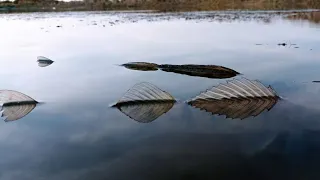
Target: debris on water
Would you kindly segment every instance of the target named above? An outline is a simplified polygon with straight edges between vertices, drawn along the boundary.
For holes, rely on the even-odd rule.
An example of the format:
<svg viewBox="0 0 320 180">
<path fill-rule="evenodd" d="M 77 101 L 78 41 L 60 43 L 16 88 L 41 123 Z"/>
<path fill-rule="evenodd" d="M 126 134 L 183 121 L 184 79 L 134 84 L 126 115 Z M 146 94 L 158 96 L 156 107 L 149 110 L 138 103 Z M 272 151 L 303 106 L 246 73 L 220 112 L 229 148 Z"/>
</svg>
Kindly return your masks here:
<svg viewBox="0 0 320 180">
<path fill-rule="evenodd" d="M 128 69 L 134 70 L 145 71 L 157 71 L 158 69 L 158 65 L 154 63 L 142 62 L 131 62 L 129 63 L 124 64 L 120 65 L 123 66 L 127 68 Z"/>
<path fill-rule="evenodd" d="M 170 94 L 160 89 L 154 85 L 150 83 L 142 82 L 144 83 L 139 83 L 135 85 L 125 93 L 125 94 L 116 104 L 112 106 L 117 108 L 124 114 L 138 122 L 143 123 L 148 123 L 153 121 L 159 117 L 163 114 L 167 112 L 172 108 L 176 101 Z"/>
<path fill-rule="evenodd" d="M 22 93 L 16 91 L 10 90 L 0 90 L 0 102 L 2 105 L 2 116 L 0 117 L 5 117 L 5 122 L 12 121 L 20 119 L 30 113 L 36 106 L 38 102 L 36 101 L 32 98 Z"/>
<path fill-rule="evenodd" d="M 264 45 L 262 44 L 254 44 L 257 45 Z"/>
<path fill-rule="evenodd" d="M 196 108 L 219 115 L 226 115 L 226 118 L 239 119 L 243 119 L 247 118 L 251 116 L 257 116 L 265 110 L 271 110 L 273 106 L 277 103 L 280 98 L 276 93 L 271 86 L 266 87 L 260 82 L 256 80 L 250 80 L 243 78 L 239 80 L 235 79 L 224 84 L 220 84 L 202 93 L 194 98 L 187 103 Z"/>
<path fill-rule="evenodd" d="M 54 61 L 51 60 L 47 58 L 42 56 L 38 56 L 37 58 L 38 66 L 41 67 L 45 67 L 51 65 Z"/>
<path fill-rule="evenodd" d="M 55 27 L 60 28 L 63 26 L 59 25 Z"/>
<path fill-rule="evenodd" d="M 293 47 L 296 48 L 300 48 L 298 47 Z"/>
<path fill-rule="evenodd" d="M 279 43 L 278 46 L 286 46 L 288 44 L 284 43 Z"/>
<path fill-rule="evenodd" d="M 315 83 L 320 83 L 320 81 L 311 81 Z"/>
</svg>

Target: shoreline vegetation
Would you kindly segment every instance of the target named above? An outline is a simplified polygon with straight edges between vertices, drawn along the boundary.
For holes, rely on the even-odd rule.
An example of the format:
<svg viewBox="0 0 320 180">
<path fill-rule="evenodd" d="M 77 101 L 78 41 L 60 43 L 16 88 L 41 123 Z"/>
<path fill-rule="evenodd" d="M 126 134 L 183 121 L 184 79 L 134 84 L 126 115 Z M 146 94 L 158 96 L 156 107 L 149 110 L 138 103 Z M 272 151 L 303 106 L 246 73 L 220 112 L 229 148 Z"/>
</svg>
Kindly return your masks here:
<svg viewBox="0 0 320 180">
<path fill-rule="evenodd" d="M 21 12 L 41 12 L 64 11 L 96 11 L 119 10 L 150 10 L 162 12 L 181 11 L 199 11 L 222 10 L 278 10 L 301 9 L 320 9 L 320 0 L 94 0 L 72 1 L 68 2 L 53 0 L 16 0 L 14 1 L 0 1 L 0 13 Z"/>
</svg>

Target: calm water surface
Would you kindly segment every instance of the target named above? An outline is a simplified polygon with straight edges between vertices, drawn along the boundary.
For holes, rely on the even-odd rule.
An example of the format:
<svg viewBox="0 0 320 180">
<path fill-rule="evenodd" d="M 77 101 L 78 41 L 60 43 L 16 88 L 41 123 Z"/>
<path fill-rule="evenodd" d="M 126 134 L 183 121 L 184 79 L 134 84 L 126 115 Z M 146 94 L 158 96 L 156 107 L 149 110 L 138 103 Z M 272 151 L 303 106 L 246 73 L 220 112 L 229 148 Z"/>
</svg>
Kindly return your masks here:
<svg viewBox="0 0 320 180">
<path fill-rule="evenodd" d="M 0 121 L 0 180 L 22 179 L 29 180 L 45 179 L 50 180 L 106 179 L 111 180 L 133 179 L 137 180 L 164 179 L 230 179 L 234 178 L 259 179 L 319 179 L 320 152 L 320 85 L 311 81 L 320 80 L 320 25 L 313 21 L 287 18 L 283 15 L 261 12 L 238 13 L 228 12 L 220 16 L 215 13 L 171 14 L 109 13 L 44 13 L 0 15 L 1 33 L 0 50 L 0 89 L 10 89 L 22 92 L 43 103 L 38 106 L 28 115 L 16 121 L 10 122 Z M 227 80 L 194 77 L 160 71 L 149 72 L 133 71 L 117 65 L 133 61 L 151 62 L 161 64 L 208 64 L 221 65 L 235 70 L 241 73 L 247 78 L 260 80 L 263 84 L 272 86 L 283 99 L 270 111 L 245 120 L 229 119 L 192 108 L 183 102 L 195 96 L 211 87 Z M 180 101 L 167 113 L 150 123 L 138 123 L 115 109 L 109 107 L 115 102 L 129 89 L 138 82 L 150 82 L 171 94 Z M 36 56 L 45 56 L 55 61 L 52 65 L 42 68 L 37 66 Z M 289 46 L 278 46 L 277 43 L 287 43 Z"/>
</svg>

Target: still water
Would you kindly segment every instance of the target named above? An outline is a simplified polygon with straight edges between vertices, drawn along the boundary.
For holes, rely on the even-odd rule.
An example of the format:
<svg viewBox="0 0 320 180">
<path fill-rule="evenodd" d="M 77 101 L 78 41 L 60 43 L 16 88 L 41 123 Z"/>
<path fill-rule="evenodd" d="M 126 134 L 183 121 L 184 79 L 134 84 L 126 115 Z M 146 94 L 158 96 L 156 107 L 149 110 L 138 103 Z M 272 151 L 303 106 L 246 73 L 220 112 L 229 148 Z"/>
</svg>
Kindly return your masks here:
<svg viewBox="0 0 320 180">
<path fill-rule="evenodd" d="M 41 103 L 30 113 L 21 119 L 10 122 L 0 121 L 0 180 L 22 179 L 29 180 L 45 179 L 50 180 L 106 179 L 113 180 L 134 179 L 138 180 L 161 179 L 230 179 L 234 178 L 251 179 L 319 179 L 320 145 L 320 85 L 311 81 L 320 80 L 320 25 L 304 16 L 287 17 L 291 12 L 280 13 L 270 12 L 226 12 L 151 14 L 125 12 L 119 13 L 90 12 L 82 13 L 37 13 L 0 15 L 0 64 L 0 89 L 16 90 L 28 95 Z M 137 61 L 164 64 L 208 64 L 225 66 L 241 73 L 246 78 L 259 80 L 266 86 L 271 85 L 283 99 L 276 104 L 270 111 L 266 111 L 257 116 L 241 120 L 214 115 L 189 106 L 185 102 L 209 88 L 230 79 L 214 79 L 190 76 L 160 71 L 133 71 L 117 65 Z M 169 93 L 178 100 L 171 110 L 149 123 L 140 123 L 131 119 L 117 109 L 109 107 L 118 100 L 133 86 L 140 82 L 149 82 Z M 36 61 L 38 56 L 45 56 L 55 61 L 51 66 L 39 67 Z M 279 47 L 278 43 L 287 43 Z"/>
</svg>

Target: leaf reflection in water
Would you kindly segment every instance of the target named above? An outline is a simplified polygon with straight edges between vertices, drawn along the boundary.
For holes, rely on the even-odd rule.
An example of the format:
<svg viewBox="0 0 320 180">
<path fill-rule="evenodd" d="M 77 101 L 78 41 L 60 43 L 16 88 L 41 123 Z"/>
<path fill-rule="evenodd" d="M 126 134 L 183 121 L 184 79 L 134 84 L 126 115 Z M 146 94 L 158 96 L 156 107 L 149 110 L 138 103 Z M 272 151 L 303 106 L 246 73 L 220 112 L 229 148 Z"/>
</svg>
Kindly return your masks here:
<svg viewBox="0 0 320 180">
<path fill-rule="evenodd" d="M 36 106 L 35 102 L 34 104 L 30 104 L 14 105 L 6 105 L 2 107 L 2 116 L 0 117 L 5 117 L 5 122 L 14 121 L 22 118 L 31 112 Z"/>
<path fill-rule="evenodd" d="M 162 102 L 158 101 L 160 102 L 141 102 L 130 104 L 126 104 L 119 106 L 118 105 L 118 109 L 129 117 L 141 123 L 148 123 L 153 121 L 159 117 L 163 114 L 167 112 L 173 107 L 174 103 L 173 101 L 171 102 Z"/>
<path fill-rule="evenodd" d="M 5 117 L 6 122 L 20 119 L 30 113 L 36 106 L 38 102 L 36 101 L 32 98 L 22 93 L 16 91 L 10 90 L 0 90 L 0 102 L 2 105 L 2 116 L 0 117 Z"/>
</svg>

